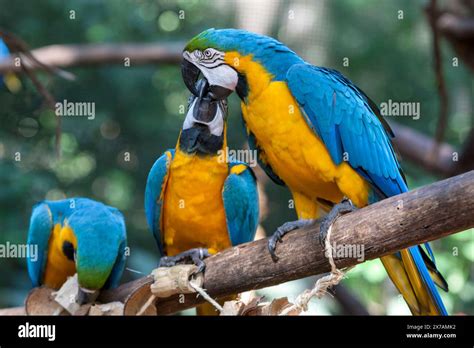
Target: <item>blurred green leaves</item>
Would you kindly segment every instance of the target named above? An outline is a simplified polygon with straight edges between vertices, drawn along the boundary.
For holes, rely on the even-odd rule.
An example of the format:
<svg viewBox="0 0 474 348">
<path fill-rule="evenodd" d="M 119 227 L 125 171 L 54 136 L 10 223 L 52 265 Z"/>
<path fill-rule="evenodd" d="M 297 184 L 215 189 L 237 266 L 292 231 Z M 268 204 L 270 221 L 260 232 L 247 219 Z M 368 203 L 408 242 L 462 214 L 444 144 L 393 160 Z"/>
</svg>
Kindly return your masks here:
<svg viewBox="0 0 474 348">
<path fill-rule="evenodd" d="M 95 67 L 78 67 L 70 70 L 78 77 L 74 83 L 38 74 L 58 100 L 95 102 L 96 116 L 94 120 L 62 117 L 62 160 L 57 161 L 54 151 L 54 137 L 57 120 L 52 112 L 44 109 L 42 101 L 29 81 L 22 77 L 23 87 L 15 96 L 0 88 L 0 244 L 7 240 L 20 243 L 25 241 L 32 204 L 43 199 L 57 199 L 73 196 L 87 196 L 122 209 L 126 219 L 131 253 L 128 266 L 146 273 L 158 263 L 158 252 L 152 237 L 146 226 L 143 207 L 143 195 L 148 171 L 154 162 L 167 148 L 174 148 L 184 117 L 180 106 L 187 106 L 188 93 L 182 81 L 178 65 L 135 66 L 132 61 L 130 67 L 115 65 Z M 327 2 L 329 39 L 319 47 L 327 47 L 327 65 L 341 71 L 355 82 L 377 103 L 388 100 L 420 102 L 422 115 L 419 121 L 405 119 L 397 120 L 431 135 L 437 118 L 438 102 L 432 69 L 430 34 L 422 9 L 425 1 L 404 0 L 392 2 L 342 0 Z M 53 44 L 81 43 L 186 41 L 208 27 L 235 27 L 238 15 L 233 1 L 215 2 L 202 0 L 74 1 L 47 0 L 27 3 L 0 0 L 0 26 L 20 36 L 33 48 Z M 470 230 L 433 243 L 439 268 L 450 284 L 451 293 L 442 295 L 451 312 L 474 313 L 474 231 Z M 361 264 L 350 271 L 344 284 L 360 297 L 372 313 L 408 313 L 406 306 L 387 277 L 379 260 Z M 451 66 L 452 50 L 443 44 L 445 70 L 452 103 L 447 140 L 458 147 L 473 123 L 469 112 L 470 94 L 465 92 L 473 77 L 461 64 L 457 69 Z M 24 260 L 0 260 L 0 302 L 0 306 L 20 304 L 29 287 Z M 266 185 L 270 216 L 262 223 L 268 234 L 281 224 L 296 217 L 294 210 L 288 208 L 289 191 L 270 182 Z M 238 98 L 233 95 L 229 101 L 229 143 L 231 148 L 240 148 L 244 143 Z M 440 179 L 420 169 L 413 163 L 402 162 L 411 189 Z M 301 290 L 311 284 L 304 280 L 284 289 L 284 293 Z M 320 314 L 334 310 L 331 300 L 325 300 Z M 272 35 L 276 35 L 282 19 L 275 15 Z M 285 9 L 292 8 L 294 1 L 275 1 Z M 133 279 L 140 275 L 128 272 L 124 279 Z M 342 65 L 344 56 L 350 59 L 349 68 Z M 320 64 L 318 55 L 309 59 L 313 63 Z M 15 153 L 21 153 L 21 161 L 14 161 Z M 71 10 L 75 10 L 75 19 L 68 18 Z M 398 19 L 399 10 L 403 11 L 403 20 Z M 322 36 L 318 31 L 307 35 Z M 278 16 L 286 16 L 288 12 L 282 11 Z"/>
</svg>

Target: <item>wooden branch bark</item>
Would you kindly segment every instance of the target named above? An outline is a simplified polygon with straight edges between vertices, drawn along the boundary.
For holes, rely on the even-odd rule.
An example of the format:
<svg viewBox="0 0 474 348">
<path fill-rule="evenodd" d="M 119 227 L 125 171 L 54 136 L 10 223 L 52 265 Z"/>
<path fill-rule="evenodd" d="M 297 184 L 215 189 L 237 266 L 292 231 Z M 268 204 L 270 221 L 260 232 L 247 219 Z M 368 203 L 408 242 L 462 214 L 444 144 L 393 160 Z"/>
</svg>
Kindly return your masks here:
<svg viewBox="0 0 474 348">
<path fill-rule="evenodd" d="M 25 307 L 14 307 L 10 308 L 0 309 L 0 316 L 17 316 L 26 315 L 25 311 Z"/>
<path fill-rule="evenodd" d="M 474 227 L 474 170 L 382 201 L 339 218 L 333 226 L 331 241 L 333 246 L 363 246 L 364 254 L 363 259 L 352 257 L 340 257 L 335 253 L 335 261 L 338 268 L 343 268 L 393 253 L 407 247 L 440 238 Z M 284 242 L 278 245 L 277 253 L 280 258 L 275 264 L 267 252 L 267 239 L 263 239 L 228 249 L 207 259 L 203 286 L 212 297 L 220 297 L 249 290 L 258 289 L 309 276 L 328 272 L 330 267 L 318 240 L 319 226 L 317 223 L 312 227 L 292 232 L 284 237 Z M 124 315 L 135 315 L 151 297 L 150 286 L 153 282 L 152 277 L 148 276 L 122 285 L 116 289 L 102 292 L 98 300 L 103 303 L 118 301 L 124 303 Z M 144 313 L 149 315 L 168 314 L 196 306 L 204 301 L 194 294 L 178 295 L 158 300 Z M 24 309 L 19 307 L 0 310 L 0 315 L 15 315 L 24 314 Z M 50 296 L 52 289 L 38 288 L 28 296 Z"/>
<path fill-rule="evenodd" d="M 456 174 L 468 171 L 474 169 L 474 127 L 465 141 L 465 142 L 461 150 L 461 153 L 459 157 L 459 163 L 456 169 Z"/>
<path fill-rule="evenodd" d="M 331 239 L 332 245 L 359 245 L 364 248 L 364 260 L 346 257 L 335 259 L 337 267 L 342 268 L 393 253 L 407 247 L 447 236 L 474 226 L 474 170 L 377 203 L 342 217 L 334 224 Z M 278 245 L 277 253 L 280 259 L 277 263 L 273 262 L 267 250 L 267 238 L 228 249 L 206 260 L 206 271 L 204 277 L 204 287 L 211 296 L 219 297 L 254 289 L 258 289 L 309 276 L 329 272 L 330 266 L 318 241 L 319 227 L 316 223 L 313 227 L 292 232 L 284 238 L 284 242 Z M 134 314 L 150 297 L 149 286 L 153 280 L 149 278 L 143 278 L 136 281 L 125 284 L 115 290 L 102 293 L 100 300 L 104 302 L 121 301 L 125 303 L 125 314 Z M 156 314 L 168 314 L 195 306 L 204 300 L 192 293 L 183 297 L 174 296 L 156 301 Z"/>
<path fill-rule="evenodd" d="M 461 0 L 452 0 L 444 4 L 445 8 L 441 11 L 436 24 L 439 31 L 449 42 L 452 46 L 458 57 L 474 72 L 474 2 Z"/>
<path fill-rule="evenodd" d="M 77 66 L 88 65 L 111 64 L 124 64 L 126 58 L 130 58 L 130 66 L 141 64 L 150 64 L 155 63 L 168 64 L 178 64 L 181 60 L 181 53 L 184 43 L 156 43 L 144 44 L 125 43 L 121 44 L 87 44 L 55 45 L 47 46 L 30 51 L 34 57 L 44 65 L 52 67 L 68 68 Z M 8 72 L 17 72 L 21 71 L 21 67 L 16 66 L 12 57 L 0 61 L 0 74 Z M 44 69 L 44 67 L 26 58 L 22 63 L 27 65 L 30 70 Z"/>
</svg>

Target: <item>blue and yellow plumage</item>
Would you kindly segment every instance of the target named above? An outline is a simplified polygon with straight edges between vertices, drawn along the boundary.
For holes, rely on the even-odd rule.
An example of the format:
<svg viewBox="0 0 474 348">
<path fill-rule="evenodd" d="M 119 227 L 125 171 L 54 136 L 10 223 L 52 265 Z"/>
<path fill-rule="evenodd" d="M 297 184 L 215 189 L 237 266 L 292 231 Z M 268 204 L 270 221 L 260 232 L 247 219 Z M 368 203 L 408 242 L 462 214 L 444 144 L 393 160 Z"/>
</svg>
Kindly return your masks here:
<svg viewBox="0 0 474 348">
<path fill-rule="evenodd" d="M 247 165 L 239 162 L 223 163 L 218 163 L 217 156 L 209 159 L 187 154 L 177 150 L 167 150 L 155 163 L 150 171 L 147 183 L 145 201 L 147 220 L 162 255 L 174 255 L 193 248 L 208 248 L 211 254 L 232 246 L 253 240 L 258 223 L 258 195 L 253 174 Z"/>
<path fill-rule="evenodd" d="M 175 150 L 168 150 L 156 161 L 149 173 L 145 195 L 145 207 L 148 224 L 154 235 L 162 255 L 174 255 L 192 248 L 208 248 L 211 254 L 228 247 L 253 240 L 258 224 L 258 194 L 255 177 L 251 169 L 247 164 L 236 161 L 226 162 L 227 143 L 226 138 L 225 113 L 220 105 L 215 109 L 202 107 L 203 102 L 200 97 L 191 104 Z M 217 131 L 211 134 L 208 126 L 210 122 L 219 123 Z M 201 115 L 209 110 L 217 110 L 208 115 Z M 212 117 L 211 122 L 205 120 L 204 117 Z M 199 110 L 193 117 L 193 109 Z"/>
<path fill-rule="evenodd" d="M 227 143 L 226 138 L 225 112 L 220 104 L 213 106 L 215 102 L 198 98 L 192 102 L 175 150 L 168 150 L 157 160 L 150 171 L 147 182 L 145 196 L 145 207 L 148 224 L 154 235 L 162 256 L 173 256 L 195 248 L 205 248 L 212 254 L 229 247 L 253 240 L 258 224 L 259 209 L 258 204 L 258 194 L 255 177 L 250 167 L 245 163 L 234 161 L 226 162 Z M 210 311 L 201 311 L 200 314 L 210 314 Z"/>
<path fill-rule="evenodd" d="M 193 70 L 198 69 L 211 81 L 223 81 L 222 86 L 235 89 L 242 101 L 241 106 L 250 146 L 259 152 L 259 162 L 270 177 L 276 182 L 288 186 L 293 195 L 299 219 L 316 219 L 328 208 L 320 202 L 335 204 L 347 196 L 358 208 L 404 192 L 408 189 L 390 139 L 391 132 L 375 105 L 360 89 L 338 72 L 334 70 L 310 65 L 283 44 L 271 38 L 236 29 L 209 29 L 192 39 L 184 50 L 183 77 L 188 86 L 197 74 Z M 437 270 L 431 250 L 427 243 L 429 257 L 420 246 L 412 247 L 390 256 L 383 257 L 382 261 L 390 277 L 404 297 L 413 314 L 447 314 L 434 282 L 447 290 L 447 284 Z M 216 71 L 228 75 L 216 78 Z"/>
<path fill-rule="evenodd" d="M 60 288 L 67 278 L 77 273 L 80 287 L 89 290 L 99 290 L 103 288 L 113 288 L 118 286 L 125 266 L 126 230 L 123 216 L 117 209 L 86 198 L 73 198 L 57 201 L 42 201 L 34 206 L 30 222 L 28 237 L 28 245 L 38 248 L 38 259 L 28 258 L 28 270 L 33 286 L 45 285 L 55 289 Z"/>
</svg>

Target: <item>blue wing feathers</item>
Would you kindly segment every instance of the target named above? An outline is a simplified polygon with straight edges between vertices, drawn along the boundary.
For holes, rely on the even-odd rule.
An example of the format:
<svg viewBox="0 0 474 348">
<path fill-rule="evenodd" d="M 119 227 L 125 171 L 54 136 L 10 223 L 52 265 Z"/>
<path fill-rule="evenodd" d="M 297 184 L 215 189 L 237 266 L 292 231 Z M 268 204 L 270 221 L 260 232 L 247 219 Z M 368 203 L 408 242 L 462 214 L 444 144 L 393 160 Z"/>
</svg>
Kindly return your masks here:
<svg viewBox="0 0 474 348">
<path fill-rule="evenodd" d="M 333 160 L 336 164 L 340 164 L 343 159 L 341 153 L 347 152 L 349 164 L 372 185 L 373 191 L 370 197 L 370 203 L 408 191 L 406 183 L 390 139 L 393 134 L 388 125 L 383 119 L 375 104 L 357 87 L 337 71 L 313 66 L 306 64 L 298 64 L 291 67 L 287 74 L 286 80 L 291 93 L 296 99 L 302 110 L 308 124 L 323 141 Z M 441 313 L 446 315 L 446 311 L 418 247 L 413 247 L 409 250 L 428 292 Z M 428 244 L 426 248 L 432 260 L 434 258 L 431 249 Z M 329 100 L 334 101 L 330 105 Z"/>
<path fill-rule="evenodd" d="M 65 219 L 73 231 L 77 240 L 77 249 L 76 268 L 81 286 L 96 289 L 100 288 L 106 283 L 116 286 L 120 280 L 125 264 L 126 231 L 125 222 L 122 214 L 116 209 L 86 198 L 81 197 L 55 201 L 44 201 L 35 205 L 32 213 L 28 235 L 28 244 L 38 246 L 37 261 L 28 257 L 28 272 L 34 287 L 42 285 L 48 254 L 49 241 L 55 224 L 65 225 Z"/>
<path fill-rule="evenodd" d="M 98 289 L 116 286 L 120 280 L 125 263 L 125 253 L 120 249 L 125 247 L 127 243 L 125 221 L 121 212 L 117 209 L 87 198 L 73 198 L 68 200 L 47 202 L 53 212 L 54 220 L 60 221 L 66 219 L 77 240 L 76 256 L 75 260 L 79 283 L 83 287 L 90 289 Z"/>
<path fill-rule="evenodd" d="M 104 287 L 107 288 L 116 288 L 119 284 L 123 273 L 125 268 L 126 260 L 126 254 L 125 256 L 126 248 L 126 239 L 120 244 L 116 261 L 113 267 L 110 275 Z"/>
<path fill-rule="evenodd" d="M 312 66 L 308 64 L 298 64 L 290 68 L 287 75 L 287 82 L 291 92 L 303 109 L 308 123 L 325 143 L 334 162 L 338 164 L 342 161 L 342 153 L 347 152 L 349 156 L 349 162 L 356 170 L 359 166 L 364 169 L 369 177 L 375 175 L 389 179 L 396 179 L 400 175 L 400 168 L 391 146 L 388 135 L 382 124 L 377 119 L 377 115 L 372 111 L 371 103 L 363 93 L 348 80 L 336 71 Z M 379 180 L 379 184 L 383 191 L 385 185 Z M 392 184 L 387 182 L 388 187 Z"/>
<path fill-rule="evenodd" d="M 167 153 L 170 154 L 172 159 L 174 155 L 174 150 L 168 150 L 155 162 L 149 173 L 146 186 L 145 195 L 145 207 L 146 217 L 149 227 L 153 233 L 155 239 L 161 254 L 163 255 L 163 248 L 160 223 L 162 206 L 162 191 L 168 174 L 169 160 Z"/>
<path fill-rule="evenodd" d="M 37 246 L 37 260 L 32 259 L 31 256 L 27 258 L 28 271 L 30 278 L 34 287 L 41 285 L 43 274 L 47 259 L 48 246 L 50 235 L 53 227 L 51 211 L 46 203 L 40 203 L 34 206 L 30 222 L 27 245 Z"/>
<path fill-rule="evenodd" d="M 259 209 L 258 204 L 258 194 L 255 177 L 250 168 L 248 168 L 238 174 L 230 173 L 224 184 L 222 194 L 225 210 L 227 227 L 232 244 L 235 245 L 247 242 L 253 240 L 258 224 Z M 162 191 L 167 179 L 169 163 L 169 158 L 166 153 L 155 162 L 149 173 L 145 195 L 145 207 L 147 220 L 150 228 L 152 230 L 161 252 L 163 251 L 160 227 L 160 220 L 162 200 Z M 244 163 L 234 161 L 229 164 L 229 171 L 234 166 Z M 174 150 L 170 150 L 172 158 L 174 154 Z"/>
<path fill-rule="evenodd" d="M 109 277 L 105 285 L 105 288 L 114 288 L 118 286 L 124 271 L 126 263 L 126 254 L 127 242 L 126 227 L 124 218 L 121 212 L 117 209 L 112 207 L 108 207 L 111 212 L 115 217 L 115 224 L 117 227 L 117 232 L 121 241 L 119 245 L 116 260 L 113 267 Z"/>
<path fill-rule="evenodd" d="M 251 169 L 248 168 L 239 174 L 230 174 L 225 181 L 222 194 L 224 205 L 228 232 L 233 246 L 254 240 L 255 233 L 258 226 L 259 208 L 258 192 L 255 177 Z M 230 163 L 230 168 L 238 164 L 243 164 L 239 162 Z"/>
<path fill-rule="evenodd" d="M 348 156 L 349 164 L 359 172 L 363 171 L 367 180 L 381 191 L 393 192 L 393 187 L 398 185 L 398 181 L 403 180 L 400 167 L 389 139 L 389 133 L 382 123 L 378 121 L 378 117 L 374 112 L 375 105 L 367 98 L 365 94 L 339 73 L 333 70 L 315 67 L 308 64 L 299 64 L 292 67 L 287 73 L 287 82 L 291 92 L 295 97 L 302 108 L 306 119 L 309 125 L 324 142 L 334 162 L 338 164 L 344 159 L 342 155 L 346 152 Z M 330 105 L 327 100 L 333 100 Z"/>
</svg>

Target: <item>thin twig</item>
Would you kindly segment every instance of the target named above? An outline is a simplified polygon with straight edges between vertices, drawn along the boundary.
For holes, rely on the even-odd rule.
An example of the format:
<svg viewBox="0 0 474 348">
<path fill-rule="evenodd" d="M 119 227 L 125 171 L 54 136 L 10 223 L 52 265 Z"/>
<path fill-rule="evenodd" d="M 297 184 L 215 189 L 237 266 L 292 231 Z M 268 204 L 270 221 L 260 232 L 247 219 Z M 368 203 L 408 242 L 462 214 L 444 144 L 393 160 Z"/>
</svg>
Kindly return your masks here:
<svg viewBox="0 0 474 348">
<path fill-rule="evenodd" d="M 433 35 L 433 44 L 434 66 L 437 88 L 440 100 L 440 108 L 437 126 L 435 136 L 435 143 L 430 157 L 436 158 L 439 150 L 439 147 L 443 140 L 447 126 L 448 118 L 448 102 L 449 104 L 448 95 L 446 89 L 442 65 L 441 53 L 439 36 L 439 31 L 437 27 L 437 22 L 439 15 L 437 8 L 437 0 L 432 0 L 427 8 L 427 12 L 429 21 Z"/>
<path fill-rule="evenodd" d="M 182 57 L 182 49 L 184 46 L 184 42 L 159 42 L 155 43 L 114 43 L 92 44 L 57 44 L 36 48 L 30 52 L 37 61 L 41 61 L 41 65 L 30 60 L 26 62 L 31 70 L 44 70 L 45 66 L 59 68 L 71 68 L 81 66 L 98 66 L 102 65 L 109 66 L 113 64 L 119 64 L 123 66 L 128 62 L 131 67 L 147 64 L 180 64 Z M 13 60 L 8 58 L 0 61 L 0 73 L 15 72 L 21 70 L 15 65 Z"/>
<path fill-rule="evenodd" d="M 25 64 L 21 64 L 22 69 L 24 72 L 30 79 L 39 93 L 41 94 L 45 101 L 48 108 L 52 110 L 56 116 L 55 110 L 55 106 L 56 102 L 53 96 L 48 90 L 39 80 L 35 75 Z M 55 147 L 58 159 L 60 159 L 61 155 L 61 130 L 62 126 L 61 117 L 57 116 L 55 144 Z M 23 58 L 21 53 L 19 58 Z"/>
<path fill-rule="evenodd" d="M 334 245 L 363 245 L 363 257 L 336 257 L 335 264 L 340 269 L 356 265 L 358 263 L 390 254 L 407 247 L 443 237 L 456 232 L 465 230 L 474 226 L 474 171 L 472 171 L 398 196 L 392 197 L 346 215 L 341 216 L 333 226 L 331 241 Z M 227 249 L 205 260 L 206 268 L 202 286 L 212 298 L 219 298 L 253 289 L 258 289 L 330 271 L 331 267 L 317 238 L 320 226 L 316 225 L 293 232 L 284 237 L 284 242 L 278 245 L 277 252 L 280 261 L 274 263 L 267 250 L 267 238 Z M 149 289 L 154 280 L 147 277 L 123 285 L 117 289 L 105 291 L 101 294 L 100 301 L 105 302 L 121 301 L 125 303 L 125 314 L 134 316 L 151 294 Z M 196 298 L 195 293 L 161 298 L 156 301 L 156 310 L 159 315 L 168 314 L 193 307 L 203 302 L 202 297 Z"/>
<path fill-rule="evenodd" d="M 32 82 L 38 92 L 44 99 L 47 107 L 52 110 L 55 115 L 55 99 L 45 86 L 39 80 L 34 73 L 25 62 L 28 59 L 44 69 L 51 74 L 55 74 L 70 79 L 75 77 L 73 75 L 56 68 L 47 66 L 36 59 L 31 53 L 26 43 L 21 39 L 10 33 L 0 30 L 0 35 L 11 52 L 17 54 L 20 59 L 20 65 L 21 69 L 28 77 Z M 57 157 L 59 160 L 61 156 L 61 135 L 62 121 L 60 117 L 57 117 L 56 123 L 55 146 Z"/>
</svg>

